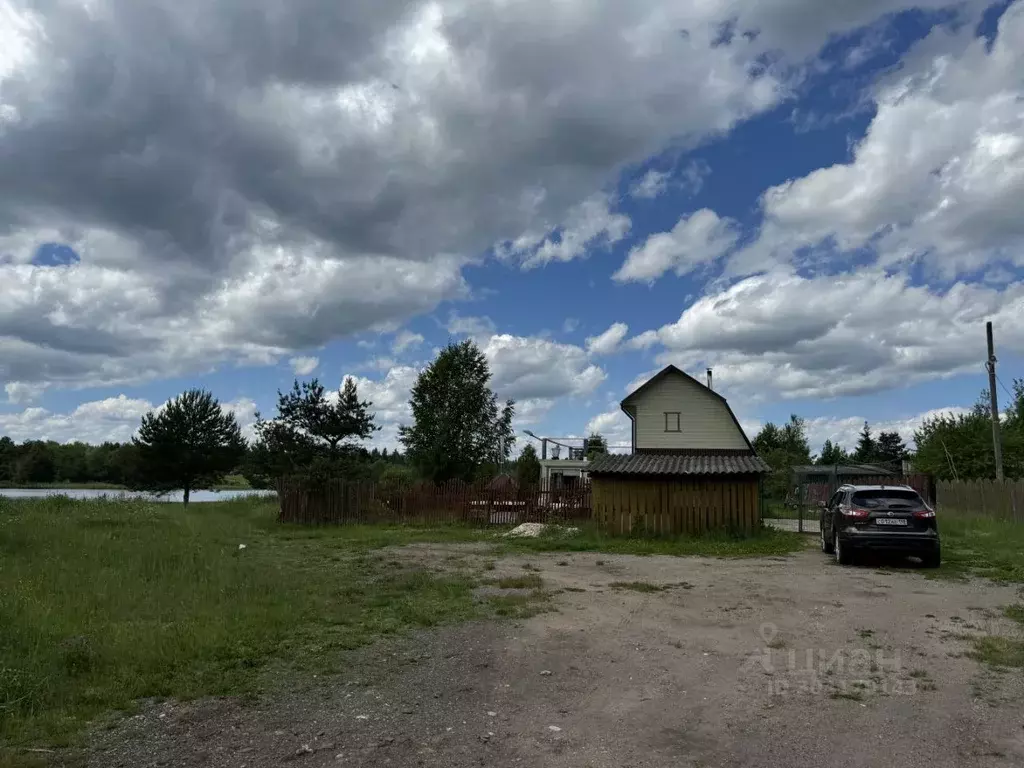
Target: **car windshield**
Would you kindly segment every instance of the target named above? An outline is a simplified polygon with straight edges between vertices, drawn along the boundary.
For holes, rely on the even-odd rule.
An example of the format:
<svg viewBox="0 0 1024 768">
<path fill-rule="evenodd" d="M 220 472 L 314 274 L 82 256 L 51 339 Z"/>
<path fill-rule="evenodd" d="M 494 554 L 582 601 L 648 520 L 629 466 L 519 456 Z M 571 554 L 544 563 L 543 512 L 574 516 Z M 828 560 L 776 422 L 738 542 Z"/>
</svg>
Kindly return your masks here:
<svg viewBox="0 0 1024 768">
<path fill-rule="evenodd" d="M 923 501 L 916 491 L 910 490 L 888 489 L 877 489 L 854 492 L 852 499 L 853 505 L 865 508 L 890 507 L 915 507 L 923 505 Z"/>
</svg>

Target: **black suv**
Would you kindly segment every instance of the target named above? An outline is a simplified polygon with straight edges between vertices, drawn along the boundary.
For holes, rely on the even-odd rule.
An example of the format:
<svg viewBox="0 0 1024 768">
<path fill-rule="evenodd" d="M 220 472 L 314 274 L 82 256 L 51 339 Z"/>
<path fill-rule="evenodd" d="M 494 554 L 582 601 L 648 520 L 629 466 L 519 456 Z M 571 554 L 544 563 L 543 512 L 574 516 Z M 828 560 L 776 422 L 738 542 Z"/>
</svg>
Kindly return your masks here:
<svg viewBox="0 0 1024 768">
<path fill-rule="evenodd" d="M 844 485 L 837 490 L 828 501 L 821 504 L 820 520 L 821 546 L 823 552 L 833 554 L 839 564 L 852 564 L 858 553 L 866 551 L 883 552 L 920 557 L 925 567 L 934 568 L 941 564 L 940 543 L 935 513 L 912 487 L 902 485 Z"/>
</svg>

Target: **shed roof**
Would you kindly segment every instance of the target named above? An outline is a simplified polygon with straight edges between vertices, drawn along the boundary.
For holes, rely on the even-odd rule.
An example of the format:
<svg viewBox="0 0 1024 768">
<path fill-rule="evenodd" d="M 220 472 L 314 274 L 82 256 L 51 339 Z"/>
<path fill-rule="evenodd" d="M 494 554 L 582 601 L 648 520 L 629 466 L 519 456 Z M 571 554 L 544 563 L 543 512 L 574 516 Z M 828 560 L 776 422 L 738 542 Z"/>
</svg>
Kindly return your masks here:
<svg viewBox="0 0 1024 768">
<path fill-rule="evenodd" d="M 594 459 L 589 468 L 590 476 L 611 475 L 655 476 L 758 474 L 769 472 L 770 468 L 764 461 L 755 455 L 671 455 L 645 454 L 621 455 L 605 454 Z"/>
</svg>

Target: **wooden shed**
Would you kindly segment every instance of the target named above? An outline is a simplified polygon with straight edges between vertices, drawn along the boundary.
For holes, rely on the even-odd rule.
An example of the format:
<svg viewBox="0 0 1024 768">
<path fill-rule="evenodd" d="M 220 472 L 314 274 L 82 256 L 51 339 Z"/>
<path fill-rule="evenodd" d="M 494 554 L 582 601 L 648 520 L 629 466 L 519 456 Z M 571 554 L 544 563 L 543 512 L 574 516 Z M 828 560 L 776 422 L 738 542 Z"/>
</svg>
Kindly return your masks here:
<svg viewBox="0 0 1024 768">
<path fill-rule="evenodd" d="M 752 531 L 761 525 L 761 477 L 770 467 L 758 457 L 724 397 L 677 368 L 670 365 L 624 399 L 620 405 L 632 422 L 632 454 L 598 456 L 589 466 L 594 520 L 605 530 L 612 533 L 698 534 L 716 530 Z"/>
</svg>

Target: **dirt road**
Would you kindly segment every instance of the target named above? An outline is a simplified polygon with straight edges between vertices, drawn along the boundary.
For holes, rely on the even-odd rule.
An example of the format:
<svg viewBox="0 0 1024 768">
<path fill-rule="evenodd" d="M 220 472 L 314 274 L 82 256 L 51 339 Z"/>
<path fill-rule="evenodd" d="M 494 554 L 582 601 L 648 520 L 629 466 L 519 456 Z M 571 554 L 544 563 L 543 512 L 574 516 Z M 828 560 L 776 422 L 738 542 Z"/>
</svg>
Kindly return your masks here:
<svg viewBox="0 0 1024 768">
<path fill-rule="evenodd" d="M 1018 631 L 998 610 L 1021 599 L 1014 587 L 929 580 L 917 572 L 838 567 L 812 549 L 793 557 L 741 560 L 553 554 L 501 559 L 492 575 L 521 575 L 532 567 L 554 593 L 550 611 L 520 622 L 474 624 L 434 631 L 356 652 L 343 678 L 244 708 L 233 701 L 158 707 L 101 736 L 91 760 L 95 766 L 417 766 L 564 766 L 597 768 L 715 766 L 929 766 L 1024 766 L 1024 683 L 1019 670 L 999 673 L 963 655 L 970 646 L 964 635 Z M 453 546 L 422 546 L 393 551 L 392 556 L 441 566 L 469 550 Z"/>
</svg>

